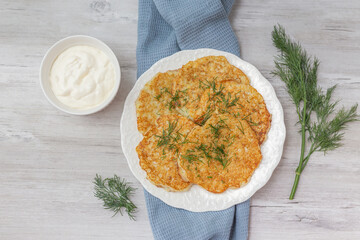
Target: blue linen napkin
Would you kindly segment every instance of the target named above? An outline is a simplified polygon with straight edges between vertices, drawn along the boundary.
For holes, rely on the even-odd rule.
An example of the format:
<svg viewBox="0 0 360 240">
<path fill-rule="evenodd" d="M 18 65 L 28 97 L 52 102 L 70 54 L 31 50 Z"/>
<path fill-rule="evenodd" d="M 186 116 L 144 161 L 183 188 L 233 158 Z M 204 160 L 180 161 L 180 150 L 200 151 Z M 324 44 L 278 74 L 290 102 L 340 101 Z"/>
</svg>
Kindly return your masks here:
<svg viewBox="0 0 360 240">
<path fill-rule="evenodd" d="M 171 55 L 179 51 L 187 49 L 210 48 L 226 51 L 239 56 L 240 52 L 238 42 L 229 22 L 228 17 L 234 0 L 183 0 L 179 1 L 165 0 L 139 0 L 138 25 L 137 64 L 137 73 L 138 77 L 160 59 Z M 201 240 L 208 239 L 220 240 L 225 239 L 247 239 L 248 231 L 250 200 L 221 211 L 197 213 L 171 207 L 144 190 L 150 223 L 155 239 L 197 239 Z"/>
</svg>

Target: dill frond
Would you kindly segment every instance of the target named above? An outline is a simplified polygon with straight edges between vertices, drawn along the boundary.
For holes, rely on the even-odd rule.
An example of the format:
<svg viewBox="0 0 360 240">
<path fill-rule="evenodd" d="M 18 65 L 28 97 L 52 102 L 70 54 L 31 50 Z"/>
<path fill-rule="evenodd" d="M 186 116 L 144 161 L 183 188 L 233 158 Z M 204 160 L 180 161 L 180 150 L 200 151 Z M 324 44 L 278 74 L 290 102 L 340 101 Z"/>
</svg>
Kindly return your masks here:
<svg viewBox="0 0 360 240">
<path fill-rule="evenodd" d="M 114 216 L 119 213 L 123 216 L 123 211 L 125 210 L 131 220 L 135 220 L 134 214 L 137 208 L 133 202 L 129 199 L 136 189 L 130 186 L 130 183 L 126 182 L 126 180 L 121 178 L 116 175 L 112 178 L 106 178 L 104 179 L 99 175 L 97 173 L 93 183 L 95 184 L 94 191 L 95 189 L 94 196 L 103 201 L 103 205 L 105 209 L 108 209 L 115 212 Z"/>
<path fill-rule="evenodd" d="M 336 86 L 330 87 L 324 94 L 322 89 L 317 84 L 317 73 L 319 62 L 315 57 L 310 57 L 298 42 L 293 41 L 285 32 L 284 28 L 279 25 L 274 27 L 272 34 L 273 45 L 279 50 L 280 54 L 275 57 L 275 69 L 272 73 L 281 79 L 285 83 L 287 91 L 295 105 L 299 120 L 298 123 L 301 127 L 301 133 L 302 139 L 300 159 L 295 178 L 293 187 L 289 198 L 293 199 L 297 188 L 301 173 L 304 169 L 312 153 L 318 151 L 326 153 L 328 151 L 333 150 L 341 146 L 341 142 L 344 134 L 343 131 L 348 123 L 359 120 L 359 116 L 357 113 L 357 104 L 348 109 L 342 108 L 335 112 L 338 101 L 332 102 L 331 98 Z M 305 156 L 306 143 L 310 143 L 310 148 Z"/>
</svg>

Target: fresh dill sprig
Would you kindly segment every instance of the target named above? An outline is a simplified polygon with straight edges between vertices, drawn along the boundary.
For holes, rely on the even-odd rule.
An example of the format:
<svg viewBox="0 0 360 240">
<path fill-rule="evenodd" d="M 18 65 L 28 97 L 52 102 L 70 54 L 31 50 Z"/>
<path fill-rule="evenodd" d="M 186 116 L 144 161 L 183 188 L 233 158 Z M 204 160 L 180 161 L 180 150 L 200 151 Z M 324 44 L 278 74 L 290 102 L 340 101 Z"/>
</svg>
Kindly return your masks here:
<svg viewBox="0 0 360 240">
<path fill-rule="evenodd" d="M 122 179 L 116 175 L 112 178 L 106 178 L 104 179 L 99 175 L 97 173 L 93 183 L 95 184 L 94 191 L 95 189 L 94 196 L 103 201 L 103 205 L 105 209 L 111 210 L 115 212 L 114 216 L 118 213 L 123 214 L 123 210 L 125 210 L 131 220 L 135 220 L 134 214 L 137 208 L 133 202 L 129 199 L 136 189 L 130 186 L 130 184 L 124 179 Z"/>
<path fill-rule="evenodd" d="M 324 95 L 322 88 L 317 86 L 317 71 L 319 64 L 318 60 L 309 56 L 299 43 L 292 41 L 281 25 L 274 26 L 272 34 L 273 45 L 281 52 L 275 59 L 275 69 L 272 73 L 279 77 L 283 81 L 290 96 L 295 105 L 301 128 L 302 143 L 299 164 L 295 172 L 296 174 L 292 190 L 289 199 L 293 199 L 299 182 L 300 176 L 313 152 L 318 151 L 326 153 L 328 151 L 333 150 L 341 146 L 341 141 L 343 137 L 343 131 L 347 123 L 360 120 L 357 111 L 357 104 L 353 105 L 350 109 L 343 108 L 336 112 L 334 111 L 339 101 L 331 102 L 331 98 L 336 86 L 329 88 Z M 310 143 L 310 148 L 305 155 L 306 143 Z"/>
</svg>

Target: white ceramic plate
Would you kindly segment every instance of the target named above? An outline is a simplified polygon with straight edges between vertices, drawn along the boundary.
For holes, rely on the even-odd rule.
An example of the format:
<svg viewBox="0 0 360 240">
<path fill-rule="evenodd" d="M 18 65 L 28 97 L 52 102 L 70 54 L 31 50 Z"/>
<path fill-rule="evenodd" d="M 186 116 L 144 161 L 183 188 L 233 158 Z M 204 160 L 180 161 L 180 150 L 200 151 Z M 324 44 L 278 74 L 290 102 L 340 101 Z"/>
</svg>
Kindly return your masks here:
<svg viewBox="0 0 360 240">
<path fill-rule="evenodd" d="M 179 52 L 169 57 L 162 59 L 156 63 L 140 77 L 126 99 L 120 126 L 121 130 L 121 141 L 124 154 L 127 159 L 130 169 L 146 190 L 153 195 L 171 206 L 184 209 L 195 212 L 214 211 L 222 210 L 247 200 L 258 190 L 266 184 L 281 159 L 286 132 L 284 122 L 282 107 L 271 84 L 261 74 L 254 66 L 229 53 L 211 49 L 198 49 L 196 50 L 188 50 Z M 135 102 L 141 90 L 147 82 L 151 80 L 156 73 L 180 68 L 188 62 L 209 55 L 215 56 L 220 55 L 225 56 L 231 64 L 241 69 L 249 78 L 252 86 L 260 92 L 264 98 L 268 109 L 272 116 L 272 123 L 266 140 L 261 147 L 263 158 L 259 166 L 255 171 L 249 183 L 243 187 L 236 189 L 229 189 L 223 193 L 219 194 L 210 193 L 197 185 L 193 185 L 189 191 L 183 192 L 168 192 L 162 188 L 159 188 L 150 183 L 146 178 L 146 173 L 140 168 L 136 147 L 143 137 L 137 129 L 137 123 Z"/>
</svg>

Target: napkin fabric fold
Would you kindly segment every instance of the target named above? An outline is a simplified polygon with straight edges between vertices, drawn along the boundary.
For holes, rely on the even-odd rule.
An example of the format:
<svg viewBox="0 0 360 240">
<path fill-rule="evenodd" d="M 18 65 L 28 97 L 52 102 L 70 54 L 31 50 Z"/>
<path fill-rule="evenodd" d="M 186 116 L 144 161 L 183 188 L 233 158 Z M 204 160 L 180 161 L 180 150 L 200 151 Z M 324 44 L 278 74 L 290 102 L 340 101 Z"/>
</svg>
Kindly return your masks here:
<svg viewBox="0 0 360 240">
<path fill-rule="evenodd" d="M 183 0 L 179 1 L 169 0 L 139 0 L 137 59 L 137 73 L 138 77 L 156 62 L 181 50 L 203 48 L 211 48 L 226 51 L 239 56 L 240 52 L 238 42 L 229 22 L 228 15 L 232 7 L 234 0 Z M 216 240 L 229 239 L 247 239 L 249 215 L 249 200 L 235 206 L 222 211 L 216 211 L 197 213 L 171 207 L 149 193 L 145 189 L 145 196 L 149 218 L 155 239 L 191 239 L 195 240 L 212 239 Z"/>
</svg>

